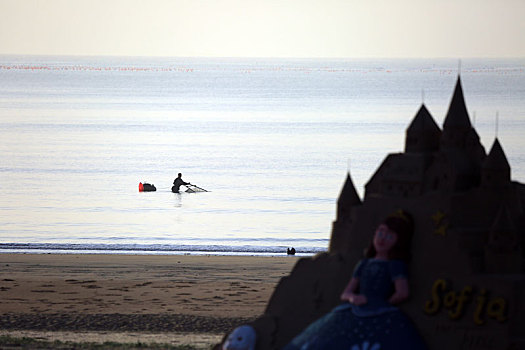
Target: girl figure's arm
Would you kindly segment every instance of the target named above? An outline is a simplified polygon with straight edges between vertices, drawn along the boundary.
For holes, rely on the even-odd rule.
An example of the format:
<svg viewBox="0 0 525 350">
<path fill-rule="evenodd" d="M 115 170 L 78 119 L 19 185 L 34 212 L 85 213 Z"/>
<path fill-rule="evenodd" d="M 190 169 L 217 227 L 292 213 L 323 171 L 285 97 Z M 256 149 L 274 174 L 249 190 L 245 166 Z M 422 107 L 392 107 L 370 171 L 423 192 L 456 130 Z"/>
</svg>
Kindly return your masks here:
<svg viewBox="0 0 525 350">
<path fill-rule="evenodd" d="M 399 278 L 394 281 L 394 284 L 395 290 L 392 296 L 390 297 L 389 302 L 392 304 L 397 304 L 407 299 L 409 295 L 409 287 L 407 278 Z"/>
<path fill-rule="evenodd" d="M 356 291 L 359 284 L 359 279 L 355 277 L 352 277 L 350 281 L 340 297 L 342 301 L 347 301 L 355 305 L 360 305 L 365 304 L 367 303 L 367 299 L 365 295 L 357 294 L 354 292 Z"/>
</svg>

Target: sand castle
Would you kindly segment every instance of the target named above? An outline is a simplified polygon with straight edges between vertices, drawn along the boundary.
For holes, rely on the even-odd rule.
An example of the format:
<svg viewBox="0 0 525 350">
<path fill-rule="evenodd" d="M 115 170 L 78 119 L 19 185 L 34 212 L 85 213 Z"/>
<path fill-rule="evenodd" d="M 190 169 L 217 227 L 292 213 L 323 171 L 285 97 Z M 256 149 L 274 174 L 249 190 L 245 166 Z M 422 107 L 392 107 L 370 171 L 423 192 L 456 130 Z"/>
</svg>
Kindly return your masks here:
<svg viewBox="0 0 525 350">
<path fill-rule="evenodd" d="M 376 226 L 386 215 L 402 207 L 414 216 L 416 229 L 412 244 L 413 257 L 410 266 L 411 299 L 400 307 L 412 318 L 431 349 L 525 349 L 525 257 L 525 185 L 511 180 L 511 170 L 500 142 L 496 139 L 487 155 L 469 118 L 463 95 L 460 76 L 441 130 L 423 104 L 406 130 L 405 150 L 401 153 L 389 154 L 366 185 L 364 199 L 360 198 L 348 174 L 337 203 L 337 216 L 333 224 L 329 252 L 310 258 L 301 259 L 289 275 L 280 281 L 268 304 L 264 315 L 252 323 L 258 335 L 257 349 L 279 349 L 310 323 L 339 304 L 339 296 L 349 279 L 356 263 L 361 259 Z"/>
</svg>

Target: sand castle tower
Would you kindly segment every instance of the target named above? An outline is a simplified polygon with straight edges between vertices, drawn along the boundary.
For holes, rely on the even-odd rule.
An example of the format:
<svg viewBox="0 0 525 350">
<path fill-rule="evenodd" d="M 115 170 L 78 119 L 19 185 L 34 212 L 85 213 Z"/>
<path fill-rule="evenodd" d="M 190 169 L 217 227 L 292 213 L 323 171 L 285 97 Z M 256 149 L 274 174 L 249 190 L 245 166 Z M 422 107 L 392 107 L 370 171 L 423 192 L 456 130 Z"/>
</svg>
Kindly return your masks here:
<svg viewBox="0 0 525 350">
<path fill-rule="evenodd" d="M 412 260 L 410 268 L 411 299 L 400 307 L 412 318 L 431 349 L 525 349 L 525 255 L 525 185 L 511 180 L 510 167 L 500 142 L 496 139 L 487 156 L 476 131 L 471 124 L 464 98 L 459 77 L 441 130 L 423 104 L 407 128 L 404 152 L 389 154 L 365 186 L 364 200 L 360 199 L 348 173 L 338 200 L 336 219 L 333 223 L 329 252 L 299 260 L 290 275 L 281 280 L 270 300 L 264 315 L 252 324 L 259 334 L 258 349 L 271 349 L 283 346 L 311 322 L 330 310 L 339 303 L 339 296 L 351 276 L 354 266 L 362 257 L 376 226 L 384 217 L 402 207 L 413 215 L 416 228 L 412 243 Z"/>
</svg>

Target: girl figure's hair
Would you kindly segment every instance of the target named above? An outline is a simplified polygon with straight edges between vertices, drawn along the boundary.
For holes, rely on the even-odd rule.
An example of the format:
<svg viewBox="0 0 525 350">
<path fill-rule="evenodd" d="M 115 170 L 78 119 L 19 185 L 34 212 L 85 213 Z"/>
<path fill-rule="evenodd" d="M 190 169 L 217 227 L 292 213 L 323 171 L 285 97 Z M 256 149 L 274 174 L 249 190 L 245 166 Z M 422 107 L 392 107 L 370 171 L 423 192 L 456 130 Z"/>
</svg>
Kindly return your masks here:
<svg viewBox="0 0 525 350">
<path fill-rule="evenodd" d="M 381 223 L 384 224 L 391 230 L 397 233 L 397 240 L 395 244 L 388 253 L 388 259 L 393 260 L 401 260 L 409 263 L 411 256 L 410 247 L 414 229 L 414 222 L 412 216 L 407 212 L 403 210 L 398 210 L 385 218 Z M 367 258 L 373 258 L 377 254 L 372 240 L 365 253 Z"/>
</svg>

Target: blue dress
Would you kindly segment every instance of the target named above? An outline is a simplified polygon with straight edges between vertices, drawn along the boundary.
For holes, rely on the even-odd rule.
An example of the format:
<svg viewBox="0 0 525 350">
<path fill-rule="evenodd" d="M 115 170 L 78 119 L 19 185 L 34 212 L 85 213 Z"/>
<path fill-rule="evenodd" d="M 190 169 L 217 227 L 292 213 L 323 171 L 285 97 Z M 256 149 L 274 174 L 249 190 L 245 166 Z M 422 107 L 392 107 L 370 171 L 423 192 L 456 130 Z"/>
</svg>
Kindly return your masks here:
<svg viewBox="0 0 525 350">
<path fill-rule="evenodd" d="M 394 290 L 393 281 L 399 278 L 407 278 L 407 269 L 404 262 L 396 260 L 363 259 L 356 267 L 353 276 L 359 279 L 359 292 L 367 297 L 367 304 L 356 306 L 349 303 L 344 303 L 336 307 L 330 312 L 314 322 L 284 347 L 285 350 L 328 349 L 363 350 L 416 349 L 426 349 L 425 343 L 409 318 L 395 306 L 391 305 L 388 301 Z"/>
</svg>

